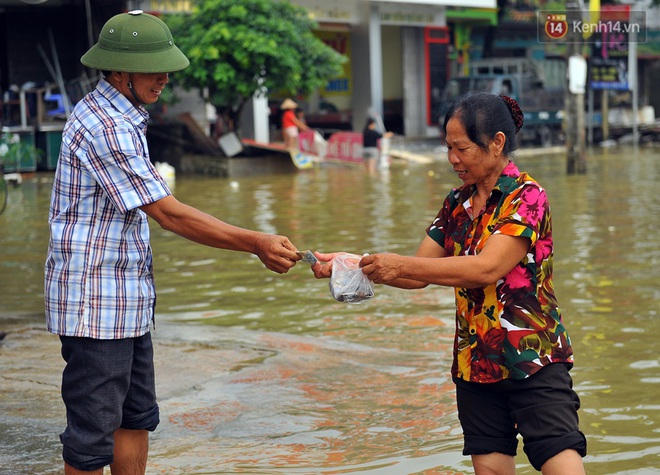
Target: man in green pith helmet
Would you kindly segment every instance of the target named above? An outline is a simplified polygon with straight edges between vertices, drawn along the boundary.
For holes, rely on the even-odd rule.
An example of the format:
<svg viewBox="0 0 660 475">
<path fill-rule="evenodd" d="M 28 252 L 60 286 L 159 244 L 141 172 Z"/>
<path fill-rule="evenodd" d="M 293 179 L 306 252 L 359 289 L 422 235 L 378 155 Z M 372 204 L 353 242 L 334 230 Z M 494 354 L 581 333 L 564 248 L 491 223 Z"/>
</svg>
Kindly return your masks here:
<svg viewBox="0 0 660 475">
<path fill-rule="evenodd" d="M 169 28 L 159 18 L 136 10 L 114 16 L 104 25 L 97 43 L 80 59 L 84 65 L 104 72 L 99 84 L 76 105 L 64 128 L 61 149 L 53 186 L 49 216 L 50 237 L 45 268 L 45 305 L 48 330 L 60 336 L 65 366 L 62 379 L 62 395 L 67 415 L 67 427 L 60 436 L 66 475 L 103 473 L 103 466 L 110 465 L 113 475 L 145 474 L 148 449 L 148 431 L 153 431 L 159 423 L 159 409 L 156 401 L 152 343 L 150 329 L 154 319 L 155 291 L 147 215 L 164 228 L 192 241 L 216 248 L 254 253 L 272 272 L 285 273 L 300 259 L 293 244 L 285 237 L 235 227 L 176 200 L 150 161 L 145 134 L 148 118 L 144 105 L 156 103 L 169 80 L 168 73 L 184 69 L 190 62 L 174 44 Z"/>
</svg>

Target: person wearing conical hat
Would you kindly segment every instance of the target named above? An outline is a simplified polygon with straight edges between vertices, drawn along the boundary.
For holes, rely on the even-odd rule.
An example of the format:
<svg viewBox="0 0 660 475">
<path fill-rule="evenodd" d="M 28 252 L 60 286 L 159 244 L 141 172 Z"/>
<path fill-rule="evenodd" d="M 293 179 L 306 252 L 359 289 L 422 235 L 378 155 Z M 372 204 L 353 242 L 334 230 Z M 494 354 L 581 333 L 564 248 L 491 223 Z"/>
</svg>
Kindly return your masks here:
<svg viewBox="0 0 660 475">
<path fill-rule="evenodd" d="M 282 103 L 280 107 L 281 110 L 294 110 L 298 108 L 298 104 L 290 98 L 286 98 Z"/>
<path fill-rule="evenodd" d="M 298 104 L 290 98 L 286 98 L 279 107 L 283 112 L 281 122 L 282 133 L 285 147 L 289 149 L 298 147 L 298 136 L 300 130 L 311 130 L 305 123 L 300 120 L 296 113 L 298 109 Z"/>
<path fill-rule="evenodd" d="M 151 332 L 156 297 L 148 221 L 149 216 L 163 228 L 192 241 L 217 248 L 254 253 L 272 272 L 285 273 L 300 259 L 293 244 L 285 237 L 235 227 L 178 201 L 151 162 L 145 132 L 149 116 L 144 106 L 157 102 L 169 80 L 169 73 L 184 69 L 190 62 L 175 45 L 169 29 L 161 19 L 138 10 L 116 15 L 106 22 L 95 45 L 80 58 L 84 65 L 104 72 L 96 87 L 76 105 L 65 126 L 53 185 L 49 218 L 50 236 L 45 267 L 45 306 L 48 331 L 60 336 L 62 355 L 66 363 L 63 373 L 61 391 L 67 414 L 67 427 L 60 436 L 66 475 L 90 474 L 101 475 L 105 465 L 112 465 L 112 473 L 144 474 L 147 461 L 149 431 L 153 431 L 160 421 L 156 396 Z"/>
</svg>

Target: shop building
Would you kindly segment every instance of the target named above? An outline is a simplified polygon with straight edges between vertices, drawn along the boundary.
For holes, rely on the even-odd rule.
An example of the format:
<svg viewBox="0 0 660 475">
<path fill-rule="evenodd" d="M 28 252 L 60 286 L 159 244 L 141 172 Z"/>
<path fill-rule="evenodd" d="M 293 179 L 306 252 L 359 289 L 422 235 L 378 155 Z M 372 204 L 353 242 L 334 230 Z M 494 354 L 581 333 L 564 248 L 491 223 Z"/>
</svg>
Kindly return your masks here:
<svg viewBox="0 0 660 475">
<path fill-rule="evenodd" d="M 316 35 L 348 58 L 342 76 L 330 79 L 326 87 L 307 97 L 296 98 L 306 106 L 308 116 L 322 117 L 336 110 L 335 119 L 345 127 L 360 131 L 368 114 L 377 113 L 382 117 L 388 129 L 407 136 L 436 136 L 438 132 L 437 113 L 441 92 L 448 78 L 466 68 L 471 58 L 482 58 L 491 44 L 491 55 L 534 55 L 538 50 L 534 26 L 535 11 L 544 3 L 530 0 L 510 1 L 503 16 L 495 0 L 290 0 L 309 11 L 319 25 Z M 191 0 L 0 0 L 0 120 L 4 126 L 33 128 L 36 135 L 52 127 L 51 118 L 67 106 L 57 96 L 58 81 L 63 81 L 73 104 L 96 82 L 95 73 L 80 66 L 79 58 L 95 40 L 102 25 L 114 14 L 135 8 L 156 13 L 188 12 L 192 6 Z M 651 87 L 657 74 L 657 53 L 658 9 L 648 9 L 648 42 L 639 45 L 641 99 L 659 108 L 657 91 Z M 193 108 L 192 115 L 205 121 L 206 112 L 200 99 L 191 97 L 180 103 Z M 23 108 L 20 102 L 20 93 L 28 95 Z M 252 113 L 254 120 L 264 114 Z M 270 98 L 276 103 L 279 97 Z"/>
<path fill-rule="evenodd" d="M 496 0 L 332 0 L 291 0 L 291 2 L 307 9 L 318 24 L 317 36 L 348 58 L 342 76 L 330 79 L 326 87 L 307 97 L 295 98 L 305 106 L 307 119 L 313 121 L 312 125 L 361 130 L 368 114 L 379 114 L 383 119 L 387 129 L 409 136 L 438 136 L 438 127 L 435 115 L 439 105 L 440 94 L 450 73 L 452 53 L 452 36 L 447 24 L 447 11 L 453 7 L 469 8 L 486 11 L 492 16 L 496 9 Z M 164 13 L 185 11 L 191 5 L 189 1 L 163 0 L 128 1 L 129 7 Z"/>
<path fill-rule="evenodd" d="M 319 24 L 318 36 L 348 57 L 343 78 L 329 82 L 329 86 L 310 99 L 309 107 L 312 114 L 323 113 L 319 105 L 329 102 L 341 111 L 349 111 L 353 130 L 360 130 L 369 114 L 377 114 L 382 117 L 387 129 L 409 136 L 437 136 L 438 128 L 436 116 L 441 93 L 452 68 L 451 60 L 453 51 L 452 36 L 447 23 L 448 10 L 457 6 L 495 11 L 496 0 L 396 0 L 339 0 L 332 2 L 321 0 L 292 0 L 297 4 L 307 9 Z"/>
<path fill-rule="evenodd" d="M 467 8 L 494 14 L 497 0 L 334 0 L 291 0 L 309 11 L 319 25 L 317 36 L 348 57 L 342 76 L 331 79 L 326 87 L 309 97 L 301 98 L 310 116 L 321 116 L 331 108 L 344 122 L 344 127 L 360 131 L 368 114 L 380 114 L 389 130 L 409 136 L 435 136 L 439 132 L 435 116 L 441 92 L 453 66 L 451 61 L 456 57 L 452 34 L 447 22 L 448 11 Z M 75 103 L 95 81 L 94 71 L 87 71 L 79 64 L 79 57 L 95 40 L 101 27 L 108 18 L 119 12 L 136 9 L 157 13 L 185 12 L 191 9 L 193 2 L 182 0 L 0 0 L 0 97 L 2 101 L 3 123 L 46 130 L 50 126 L 48 113 L 67 107 L 57 96 L 57 83 L 63 81 L 70 94 L 70 102 Z M 20 108 L 19 94 L 30 90 L 27 107 Z M 204 118 L 203 104 L 196 103 L 195 117 Z M 50 85 L 50 91 L 34 91 L 46 84 Z M 41 102 L 45 95 L 52 100 Z"/>
</svg>

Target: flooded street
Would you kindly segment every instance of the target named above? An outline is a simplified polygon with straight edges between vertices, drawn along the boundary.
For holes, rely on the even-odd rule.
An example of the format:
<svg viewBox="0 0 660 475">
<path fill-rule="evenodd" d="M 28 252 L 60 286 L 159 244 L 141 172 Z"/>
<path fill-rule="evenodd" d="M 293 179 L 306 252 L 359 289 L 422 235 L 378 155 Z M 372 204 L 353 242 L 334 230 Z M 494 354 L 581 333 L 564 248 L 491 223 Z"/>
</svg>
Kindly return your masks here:
<svg viewBox="0 0 660 475">
<path fill-rule="evenodd" d="M 462 439 L 449 372 L 454 328 L 453 289 L 434 287 L 410 292 L 376 285 L 375 298 L 361 305 L 349 305 L 332 300 L 327 280 L 316 280 L 304 262 L 282 276 L 269 272 L 254 256 L 202 247 L 152 226 L 158 302 L 154 336 L 161 424 L 152 436 L 147 474 L 207 474 L 292 475 L 296 474 L 441 475 L 472 473 L 469 459 L 461 455 Z M 555 287 L 577 358 L 572 376 L 582 401 L 581 427 L 588 440 L 587 474 L 660 475 L 660 339 L 655 325 L 660 297 L 660 211 L 660 155 L 657 148 L 592 150 L 587 158 L 588 174 L 567 176 L 564 155 L 520 154 L 516 161 L 547 189 L 553 212 L 555 247 Z M 413 253 L 450 188 L 459 184 L 444 157 L 429 165 L 394 163 L 390 171 L 369 175 L 361 169 L 333 168 L 236 178 L 178 177 L 173 190 L 178 199 L 239 226 L 287 235 L 300 250 Z M 9 332 L 0 345 L 0 475 L 60 474 L 61 466 L 59 435 L 65 424 L 59 389 L 62 364 L 57 337 L 46 333 L 43 315 L 43 265 L 48 236 L 46 220 L 53 174 L 41 173 L 10 189 L 7 210 L 0 218 L 0 331 Z M 518 474 L 534 474 L 519 446 Z"/>
</svg>

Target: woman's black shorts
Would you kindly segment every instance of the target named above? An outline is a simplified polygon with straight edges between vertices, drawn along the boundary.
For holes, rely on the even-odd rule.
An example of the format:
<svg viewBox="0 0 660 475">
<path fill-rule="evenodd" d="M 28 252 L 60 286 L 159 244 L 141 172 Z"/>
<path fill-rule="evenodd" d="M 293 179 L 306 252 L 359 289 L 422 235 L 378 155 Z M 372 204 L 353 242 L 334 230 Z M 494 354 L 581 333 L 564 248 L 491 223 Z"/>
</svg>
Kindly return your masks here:
<svg viewBox="0 0 660 475">
<path fill-rule="evenodd" d="M 522 435 L 525 453 L 536 470 L 541 470 L 541 466 L 550 458 L 567 449 L 574 449 L 582 456 L 586 455 L 586 439 L 578 427 L 579 397 L 572 388 L 572 380 L 569 373 L 570 366 L 563 363 L 554 363 L 547 366 L 528 378 L 521 380 L 507 380 L 490 384 L 472 383 L 456 379 L 458 412 L 464 435 L 464 455 L 476 455 L 492 453 L 500 453 L 515 456 L 517 448 L 517 433 Z"/>
</svg>

